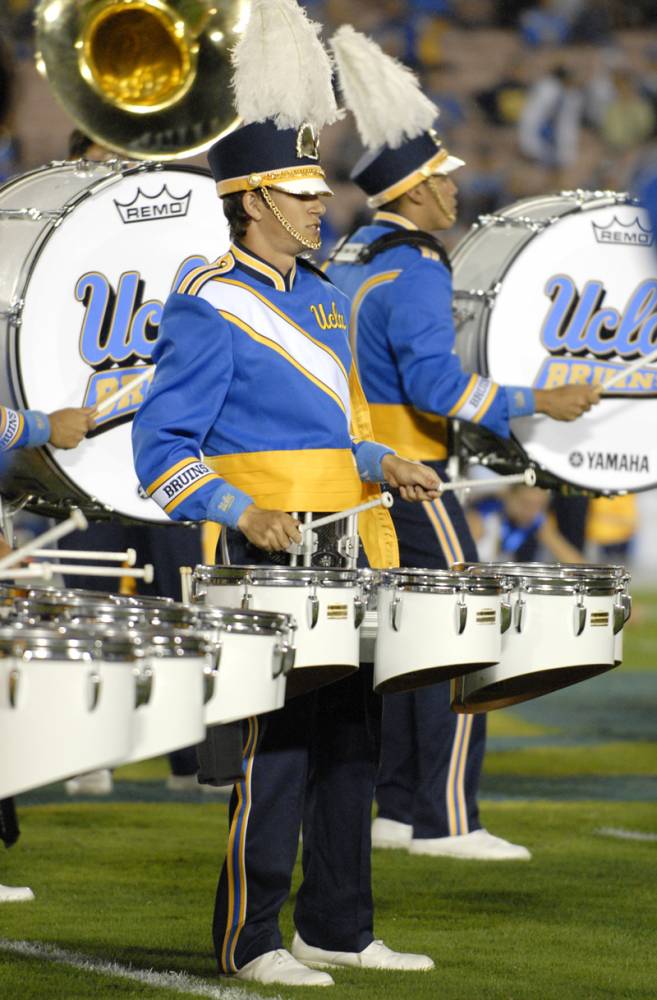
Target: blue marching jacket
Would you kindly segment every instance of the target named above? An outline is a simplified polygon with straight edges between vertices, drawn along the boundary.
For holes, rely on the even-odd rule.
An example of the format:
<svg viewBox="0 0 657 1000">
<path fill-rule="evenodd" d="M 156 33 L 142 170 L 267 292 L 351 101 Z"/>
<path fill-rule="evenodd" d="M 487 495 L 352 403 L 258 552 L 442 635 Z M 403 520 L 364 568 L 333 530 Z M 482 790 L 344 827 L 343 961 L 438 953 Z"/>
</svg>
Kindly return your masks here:
<svg viewBox="0 0 657 1000">
<path fill-rule="evenodd" d="M 338 510 L 357 504 L 363 497 L 362 481 L 381 481 L 381 458 L 392 449 L 364 439 L 366 434 L 352 436 L 352 429 L 369 428 L 369 417 L 362 423 L 364 401 L 352 362 L 348 336 L 349 304 L 342 292 L 300 259 L 286 276 L 236 242 L 224 257 L 187 275 L 166 303 L 153 355 L 157 366 L 151 387 L 133 422 L 133 447 L 137 474 L 143 487 L 173 519 L 213 520 L 235 528 L 243 510 L 253 502 L 269 509 L 302 510 Z"/>
<path fill-rule="evenodd" d="M 447 458 L 447 417 L 478 423 L 504 438 L 509 436 L 509 418 L 534 413 L 533 390 L 522 387 L 502 387 L 482 375 L 465 373 L 454 350 L 455 331 L 452 313 L 452 275 L 435 251 L 426 246 L 401 245 L 382 251 L 366 264 L 354 262 L 359 249 L 390 233 L 418 229 L 412 222 L 393 212 L 378 211 L 371 224 L 360 228 L 340 247 L 325 270 L 333 282 L 352 299 L 351 324 L 352 347 L 371 414 L 375 438 L 401 450 L 405 457 L 423 460 L 437 460 Z"/>
<path fill-rule="evenodd" d="M 37 447 L 46 443 L 50 436 L 50 426 L 48 416 L 40 411 L 28 410 L 17 411 L 0 405 L 0 452 L 5 452 L 22 447 Z"/>
</svg>

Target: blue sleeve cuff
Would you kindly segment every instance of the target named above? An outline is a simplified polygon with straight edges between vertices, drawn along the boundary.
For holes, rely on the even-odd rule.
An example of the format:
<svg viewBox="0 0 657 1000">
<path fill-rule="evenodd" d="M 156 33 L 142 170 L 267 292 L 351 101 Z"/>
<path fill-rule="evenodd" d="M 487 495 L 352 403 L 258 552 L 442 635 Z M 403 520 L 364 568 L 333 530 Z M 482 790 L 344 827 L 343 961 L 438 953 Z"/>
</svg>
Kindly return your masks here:
<svg viewBox="0 0 657 1000">
<path fill-rule="evenodd" d="M 47 415 L 39 411 L 31 410 L 25 410 L 23 413 L 27 434 L 26 441 L 26 446 L 31 447 L 37 447 L 47 443 L 50 437 L 50 423 Z"/>
<path fill-rule="evenodd" d="M 527 387 L 505 386 L 504 388 L 506 395 L 509 419 L 517 417 L 532 415 L 535 411 L 535 404 L 534 393 L 532 389 Z"/>
<path fill-rule="evenodd" d="M 354 452 L 359 476 L 362 481 L 379 483 L 384 481 L 385 477 L 382 471 L 381 464 L 383 457 L 388 454 L 395 454 L 394 450 L 384 445 L 370 441 L 363 441 L 354 446 Z"/>
<path fill-rule="evenodd" d="M 211 496 L 207 506 L 207 519 L 235 529 L 240 518 L 245 509 L 254 503 L 253 499 L 245 493 L 227 483 L 222 483 Z"/>
</svg>

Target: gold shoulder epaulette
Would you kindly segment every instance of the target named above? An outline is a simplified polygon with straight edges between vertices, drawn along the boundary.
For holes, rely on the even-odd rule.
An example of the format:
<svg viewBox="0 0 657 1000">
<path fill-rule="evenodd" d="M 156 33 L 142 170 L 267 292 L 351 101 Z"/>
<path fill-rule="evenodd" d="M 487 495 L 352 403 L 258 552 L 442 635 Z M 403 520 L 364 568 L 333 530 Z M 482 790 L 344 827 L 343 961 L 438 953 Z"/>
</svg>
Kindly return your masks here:
<svg viewBox="0 0 657 1000">
<path fill-rule="evenodd" d="M 219 278 L 231 271 L 235 265 L 233 255 L 229 251 L 220 258 L 210 264 L 196 268 L 189 273 L 181 283 L 178 290 L 180 294 L 197 295 L 203 286 L 207 281 Z"/>
</svg>

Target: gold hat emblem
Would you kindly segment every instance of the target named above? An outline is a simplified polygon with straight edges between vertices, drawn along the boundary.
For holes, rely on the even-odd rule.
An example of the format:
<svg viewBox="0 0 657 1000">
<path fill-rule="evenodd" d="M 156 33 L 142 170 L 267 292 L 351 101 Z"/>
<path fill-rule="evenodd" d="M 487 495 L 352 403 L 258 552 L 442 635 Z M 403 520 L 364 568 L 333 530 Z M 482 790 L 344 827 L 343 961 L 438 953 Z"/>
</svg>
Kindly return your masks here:
<svg viewBox="0 0 657 1000">
<path fill-rule="evenodd" d="M 300 126 L 297 136 L 296 148 L 297 158 L 307 158 L 319 160 L 319 137 L 314 127 L 311 123 L 305 123 Z"/>
</svg>

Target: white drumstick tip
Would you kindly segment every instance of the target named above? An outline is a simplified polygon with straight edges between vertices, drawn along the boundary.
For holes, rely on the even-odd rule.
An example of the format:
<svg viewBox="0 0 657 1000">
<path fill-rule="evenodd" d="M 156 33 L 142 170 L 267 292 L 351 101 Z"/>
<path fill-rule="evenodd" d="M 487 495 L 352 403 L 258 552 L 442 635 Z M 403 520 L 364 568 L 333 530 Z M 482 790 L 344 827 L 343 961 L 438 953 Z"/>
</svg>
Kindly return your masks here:
<svg viewBox="0 0 657 1000">
<path fill-rule="evenodd" d="M 537 479 L 535 469 L 530 467 L 525 470 L 524 475 L 524 482 L 526 486 L 532 487 L 536 485 L 536 481 Z"/>
<path fill-rule="evenodd" d="M 143 568 L 143 579 L 145 583 L 149 584 L 153 582 L 154 578 L 154 568 L 152 564 L 145 564 Z"/>
<path fill-rule="evenodd" d="M 127 566 L 131 567 L 136 564 L 137 556 L 136 550 L 133 548 L 128 548 L 125 553 L 126 557 L 125 563 L 126 561 Z"/>
<path fill-rule="evenodd" d="M 74 523 L 76 527 L 82 530 L 88 528 L 88 523 L 87 519 L 81 510 L 76 508 L 71 511 L 70 518 Z"/>
</svg>

